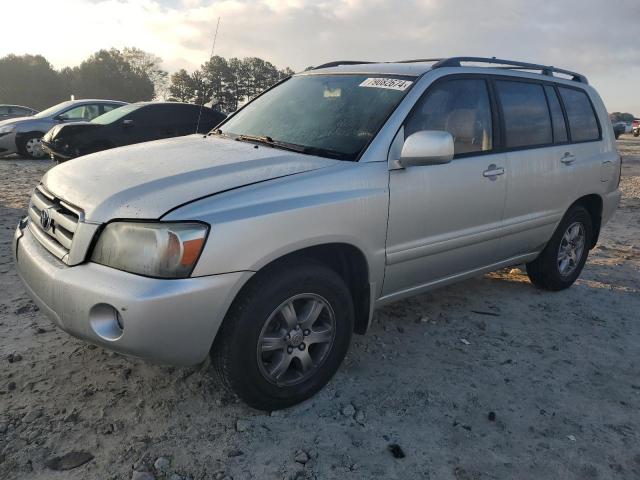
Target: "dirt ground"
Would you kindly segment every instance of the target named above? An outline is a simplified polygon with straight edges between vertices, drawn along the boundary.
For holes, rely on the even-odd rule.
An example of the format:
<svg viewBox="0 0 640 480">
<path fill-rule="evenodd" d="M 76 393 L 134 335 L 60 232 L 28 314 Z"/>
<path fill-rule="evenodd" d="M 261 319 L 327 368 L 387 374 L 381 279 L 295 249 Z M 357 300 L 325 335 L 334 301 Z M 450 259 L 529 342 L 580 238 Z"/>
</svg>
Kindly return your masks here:
<svg viewBox="0 0 640 480">
<path fill-rule="evenodd" d="M 58 331 L 28 298 L 16 274 L 10 250 L 13 229 L 25 210 L 31 190 L 51 162 L 0 159 L 0 479 L 294 479 L 640 479 L 640 140 L 627 135 L 618 142 L 623 158 L 622 203 L 613 221 L 605 227 L 578 283 L 565 292 L 551 293 L 535 290 L 521 271 L 500 271 L 391 305 L 377 313 L 369 335 L 356 336 L 344 365 L 326 388 L 311 400 L 292 409 L 268 414 L 253 410 L 226 395 L 212 379 L 206 366 L 196 369 L 169 368 L 129 359 L 89 345 Z M 63 457 L 70 452 L 86 452 L 94 458 L 68 471 L 56 471 L 90 459 L 79 454 Z"/>
</svg>

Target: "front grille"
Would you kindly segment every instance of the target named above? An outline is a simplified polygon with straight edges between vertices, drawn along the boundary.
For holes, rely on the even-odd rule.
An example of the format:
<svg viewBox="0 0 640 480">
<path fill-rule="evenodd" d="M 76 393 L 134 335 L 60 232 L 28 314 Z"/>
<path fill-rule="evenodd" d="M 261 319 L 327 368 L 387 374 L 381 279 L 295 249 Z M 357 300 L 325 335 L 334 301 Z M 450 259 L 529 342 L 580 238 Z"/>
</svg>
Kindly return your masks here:
<svg viewBox="0 0 640 480">
<path fill-rule="evenodd" d="M 40 184 L 33 192 L 28 211 L 30 220 L 29 225 L 30 231 L 45 248 L 64 263 L 68 263 L 68 257 L 79 222 L 83 214 L 82 210 L 65 202 L 49 192 Z"/>
</svg>

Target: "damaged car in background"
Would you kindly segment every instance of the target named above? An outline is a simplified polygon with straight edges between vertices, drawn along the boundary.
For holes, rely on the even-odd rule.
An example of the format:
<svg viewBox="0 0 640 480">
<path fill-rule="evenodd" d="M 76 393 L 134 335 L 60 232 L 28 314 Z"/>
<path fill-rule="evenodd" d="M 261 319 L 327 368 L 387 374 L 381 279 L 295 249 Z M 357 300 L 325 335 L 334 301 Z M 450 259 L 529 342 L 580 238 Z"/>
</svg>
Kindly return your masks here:
<svg viewBox="0 0 640 480">
<path fill-rule="evenodd" d="M 42 137 L 55 125 L 76 121 L 89 121 L 103 114 L 127 104 L 123 102 L 110 100 L 88 100 L 73 100 L 60 103 L 32 116 L 5 120 L 0 122 L 0 157 L 16 153 L 34 159 L 43 158 L 46 154 L 42 148 Z"/>
<path fill-rule="evenodd" d="M 53 159 L 58 162 L 112 148 L 160 139 L 208 132 L 227 117 L 224 114 L 210 108 L 193 104 L 173 102 L 141 102 L 120 107 L 90 121 L 72 122 L 54 126 L 43 138 L 42 143 L 43 148 Z"/>
</svg>

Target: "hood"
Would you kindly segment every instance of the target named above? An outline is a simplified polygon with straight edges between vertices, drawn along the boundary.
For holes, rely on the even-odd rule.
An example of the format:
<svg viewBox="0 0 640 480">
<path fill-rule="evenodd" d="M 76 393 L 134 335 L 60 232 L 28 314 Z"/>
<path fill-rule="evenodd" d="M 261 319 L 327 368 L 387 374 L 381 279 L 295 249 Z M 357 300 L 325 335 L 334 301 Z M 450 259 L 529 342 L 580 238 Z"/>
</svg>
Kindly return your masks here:
<svg viewBox="0 0 640 480">
<path fill-rule="evenodd" d="M 0 122 L 0 126 L 11 125 L 15 125 L 18 132 L 25 132 L 34 130 L 44 132 L 48 131 L 55 123 L 51 118 L 38 118 L 35 116 L 31 116 L 27 117 L 18 117 L 5 120 Z"/>
<path fill-rule="evenodd" d="M 176 138 L 145 143 L 100 152 L 68 161 L 49 170 L 41 180 L 47 189 L 62 199 L 84 210 L 86 221 L 99 223 L 118 218 L 143 219 L 158 219 L 170 209 L 200 198 L 250 184 L 339 164 L 340 161 L 296 153 L 213 136 L 191 135 Z"/>
<path fill-rule="evenodd" d="M 11 124 L 18 124 L 23 123 L 26 121 L 30 121 L 34 120 L 33 116 L 29 116 L 27 117 L 14 117 L 0 121 L 0 127 Z"/>
<path fill-rule="evenodd" d="M 82 121 L 84 122 L 73 122 L 55 125 L 45 135 L 43 139 L 50 142 L 62 137 L 68 137 L 75 134 L 92 129 L 102 127 L 103 125 Z"/>
</svg>

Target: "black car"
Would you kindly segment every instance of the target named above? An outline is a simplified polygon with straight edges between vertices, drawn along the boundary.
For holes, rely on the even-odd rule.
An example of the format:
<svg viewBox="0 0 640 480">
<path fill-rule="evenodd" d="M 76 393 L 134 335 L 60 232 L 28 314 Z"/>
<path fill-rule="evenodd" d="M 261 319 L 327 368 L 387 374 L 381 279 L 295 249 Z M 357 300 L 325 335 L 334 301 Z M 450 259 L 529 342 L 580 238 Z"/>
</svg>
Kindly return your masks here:
<svg viewBox="0 0 640 480">
<path fill-rule="evenodd" d="M 113 110 L 87 122 L 76 122 L 57 125 L 47 132 L 42 141 L 43 148 L 49 153 L 54 160 L 62 161 L 103 150 L 126 145 L 196 133 L 205 133 L 211 130 L 224 119 L 225 115 L 210 108 L 192 104 L 169 102 L 146 102 L 127 105 Z"/>
</svg>

